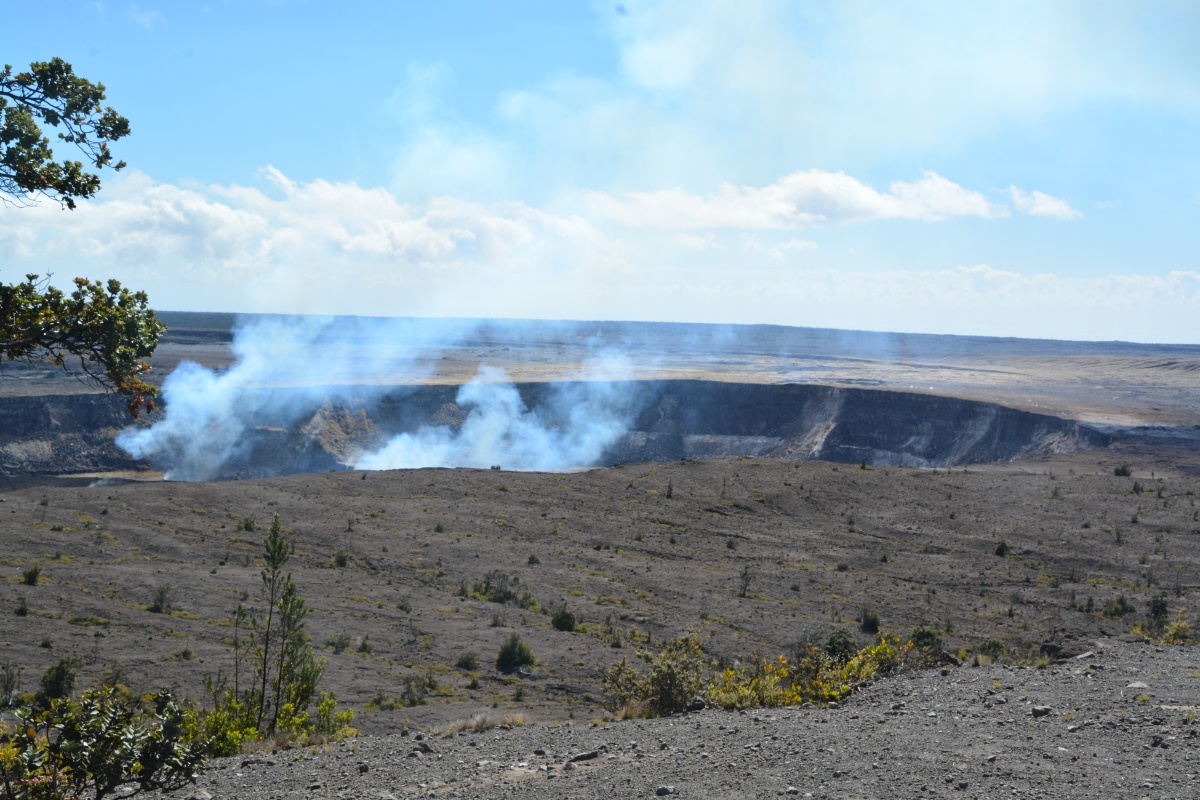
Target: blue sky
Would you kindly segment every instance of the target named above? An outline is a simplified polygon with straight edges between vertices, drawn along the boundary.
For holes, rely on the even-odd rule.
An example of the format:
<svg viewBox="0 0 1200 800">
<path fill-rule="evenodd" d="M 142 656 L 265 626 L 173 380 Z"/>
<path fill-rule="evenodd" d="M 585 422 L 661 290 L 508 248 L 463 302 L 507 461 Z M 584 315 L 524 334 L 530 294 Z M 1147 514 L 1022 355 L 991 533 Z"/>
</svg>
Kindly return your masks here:
<svg viewBox="0 0 1200 800">
<path fill-rule="evenodd" d="M 771 323 L 879 330 L 1200 343 L 1200 41 L 1200 5 L 1193 2 L 713 2 L 568 2 L 233 0 L 205 2 L 6 2 L 2 60 L 19 68 L 58 55 L 107 88 L 109 102 L 131 120 L 134 134 L 114 149 L 131 167 L 108 178 L 99 198 L 70 214 L 45 201 L 35 209 L 0 209 L 1 278 L 11 281 L 29 271 L 116 278 L 145 289 L 162 309 Z"/>
</svg>

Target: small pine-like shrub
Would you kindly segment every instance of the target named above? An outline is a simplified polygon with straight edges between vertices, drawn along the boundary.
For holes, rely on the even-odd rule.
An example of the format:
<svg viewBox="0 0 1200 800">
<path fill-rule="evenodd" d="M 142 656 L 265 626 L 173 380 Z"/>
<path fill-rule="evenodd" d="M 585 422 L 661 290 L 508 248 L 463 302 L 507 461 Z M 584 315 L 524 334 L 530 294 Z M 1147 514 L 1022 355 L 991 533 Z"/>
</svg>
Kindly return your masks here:
<svg viewBox="0 0 1200 800">
<path fill-rule="evenodd" d="M 24 585 L 35 586 L 38 584 L 42 568 L 39 563 L 35 563 L 21 573 Z"/>
<path fill-rule="evenodd" d="M 337 567 L 342 568 L 346 567 L 350 560 L 350 551 L 346 548 L 339 548 L 334 555 L 334 561 Z"/>
<path fill-rule="evenodd" d="M 864 633 L 875 634 L 879 632 L 880 622 L 878 613 L 874 608 L 868 607 L 864 607 L 861 612 L 860 617 L 860 628 Z"/>
<path fill-rule="evenodd" d="M 1009 545 L 1002 539 L 997 544 L 994 549 L 994 554 L 999 557 L 1004 558 L 1010 553 L 1011 549 Z"/>
</svg>

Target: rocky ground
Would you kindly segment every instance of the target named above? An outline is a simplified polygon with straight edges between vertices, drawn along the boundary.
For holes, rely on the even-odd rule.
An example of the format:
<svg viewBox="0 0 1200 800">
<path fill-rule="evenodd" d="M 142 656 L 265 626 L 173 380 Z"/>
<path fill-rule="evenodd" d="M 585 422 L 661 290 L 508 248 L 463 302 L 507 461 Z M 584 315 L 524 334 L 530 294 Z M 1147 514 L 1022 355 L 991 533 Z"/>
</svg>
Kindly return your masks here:
<svg viewBox="0 0 1200 800">
<path fill-rule="evenodd" d="M 1194 649 L 1099 640 L 1087 652 L 1045 668 L 990 666 L 916 670 L 881 680 L 837 707 L 696 712 L 661 719 L 464 730 L 447 735 L 446 730 L 363 738 L 320 747 L 260 753 L 215 761 L 195 785 L 178 793 L 196 799 L 451 797 L 612 798 L 659 796 L 741 798 L 784 796 L 824 798 L 1194 798 L 1200 791 L 1200 670 Z"/>
</svg>

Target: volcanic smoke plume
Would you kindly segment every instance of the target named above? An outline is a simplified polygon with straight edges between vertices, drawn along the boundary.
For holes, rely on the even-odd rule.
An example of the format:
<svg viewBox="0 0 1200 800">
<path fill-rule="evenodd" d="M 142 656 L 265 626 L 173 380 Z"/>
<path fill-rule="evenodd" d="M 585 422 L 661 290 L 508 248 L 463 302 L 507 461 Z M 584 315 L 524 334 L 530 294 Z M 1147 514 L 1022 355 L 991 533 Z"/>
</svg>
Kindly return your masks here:
<svg viewBox="0 0 1200 800">
<path fill-rule="evenodd" d="M 473 322 L 272 317 L 255 319 L 236 327 L 233 345 L 235 363 L 223 372 L 185 361 L 165 379 L 162 391 L 166 414 L 149 426 L 129 428 L 118 435 L 117 444 L 136 458 L 146 459 L 162 470 L 168 480 L 207 480 L 235 472 L 252 454 L 257 432 L 292 428 L 328 404 L 350 403 L 369 406 L 385 393 L 428 377 L 428 368 L 439 349 L 470 334 Z M 465 415 L 457 426 L 428 424 L 392 436 L 383 446 L 354 458 L 352 466 L 361 469 L 500 466 L 520 470 L 557 470 L 596 463 L 604 451 L 628 430 L 642 403 L 630 382 L 619 382 L 626 364 L 611 351 L 599 346 L 573 382 L 554 386 L 537 408 L 528 408 L 502 371 L 483 365 L 475 379 L 459 388 L 455 403 Z"/>
</svg>

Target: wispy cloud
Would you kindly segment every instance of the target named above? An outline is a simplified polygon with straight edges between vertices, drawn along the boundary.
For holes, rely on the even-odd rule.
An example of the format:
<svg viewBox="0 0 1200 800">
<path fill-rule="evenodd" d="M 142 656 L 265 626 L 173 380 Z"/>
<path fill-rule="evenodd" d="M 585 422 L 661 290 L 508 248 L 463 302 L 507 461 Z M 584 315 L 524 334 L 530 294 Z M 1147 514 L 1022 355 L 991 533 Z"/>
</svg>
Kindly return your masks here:
<svg viewBox="0 0 1200 800">
<path fill-rule="evenodd" d="M 1015 186 L 1010 186 L 1008 192 L 1014 205 L 1018 211 L 1035 216 L 1049 217 L 1066 220 L 1083 218 L 1083 214 L 1070 206 L 1067 202 L 1037 190 L 1027 192 Z"/>
<path fill-rule="evenodd" d="M 935 221 L 956 217 L 994 218 L 1008 216 L 1007 210 L 988 201 L 982 194 L 964 188 L 928 170 L 918 182 L 891 182 L 888 192 L 881 192 L 846 174 L 815 170 L 790 174 L 765 187 L 722 185 L 717 192 L 701 195 L 675 189 L 647 192 L 632 192 L 619 197 L 597 191 L 588 195 L 588 204 L 597 214 L 628 226 L 679 229 L 702 228 L 785 229 L 818 225 L 892 219 Z"/>
<path fill-rule="evenodd" d="M 136 24 L 148 31 L 153 29 L 155 26 L 166 23 L 166 18 L 164 14 L 157 9 L 143 10 L 136 4 L 130 3 L 126 12 L 127 17 Z"/>
</svg>

